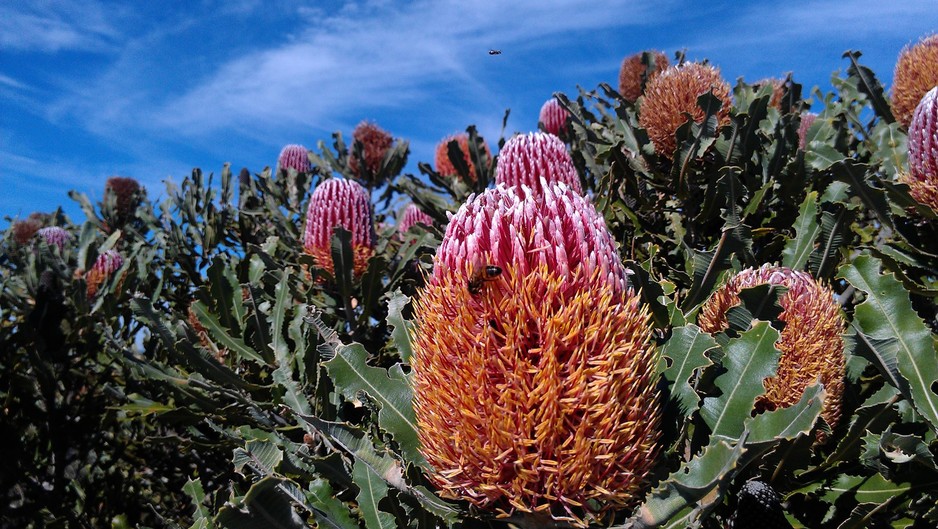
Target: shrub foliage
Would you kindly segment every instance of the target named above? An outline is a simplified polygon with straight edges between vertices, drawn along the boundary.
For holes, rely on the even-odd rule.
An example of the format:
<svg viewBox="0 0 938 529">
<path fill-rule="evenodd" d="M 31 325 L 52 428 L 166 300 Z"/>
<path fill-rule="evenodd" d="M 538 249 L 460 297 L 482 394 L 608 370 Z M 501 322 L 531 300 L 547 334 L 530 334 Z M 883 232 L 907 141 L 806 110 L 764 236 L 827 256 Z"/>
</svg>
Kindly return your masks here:
<svg viewBox="0 0 938 529">
<path fill-rule="evenodd" d="M 400 139 L 378 160 L 367 159 L 367 146 L 346 144 L 339 133 L 310 152 L 311 170 L 299 174 L 292 168 L 234 176 L 226 165 L 218 182 L 196 169 L 158 205 L 137 188 L 130 203 L 113 188 L 99 205 L 73 191 L 88 220 L 78 225 L 61 212 L 29 219 L 36 226 L 60 226 L 73 237 L 61 247 L 12 223 L 0 243 L 0 396 L 3 400 L 0 526 L 300 528 L 489 527 L 502 522 L 492 513 L 436 495 L 418 442 L 412 390 L 413 298 L 419 296 L 450 213 L 494 182 L 497 159 L 470 125 L 465 148 L 451 141 L 445 150 L 457 175 L 442 175 L 420 162 L 421 175 L 401 174 L 410 150 Z M 789 76 L 781 103 L 772 106 L 773 85 L 736 84 L 726 123 L 721 102 L 711 91 L 696 98 L 699 120 L 688 119 L 674 132 L 674 152 L 658 152 L 640 123 L 643 99 L 627 101 L 608 85 L 556 97 L 571 118 L 565 139 L 583 189 L 605 220 L 650 320 L 660 359 L 656 372 L 663 410 L 659 453 L 646 484 L 630 504 L 604 520 L 622 527 L 722 527 L 734 516 L 741 488 L 753 479 L 770 484 L 780 498 L 787 522 L 796 527 L 934 527 L 938 522 L 936 307 L 938 259 L 936 212 L 915 202 L 898 175 L 907 170 L 906 128 L 895 121 L 883 88 L 855 51 L 846 53 L 847 72 L 831 77 L 835 93 L 813 92 L 808 100 Z M 698 314 L 709 297 L 736 272 L 769 264 L 804 271 L 831 290 L 843 313 L 846 370 L 838 425 L 827 425 L 820 415 L 829 392 L 817 381 L 791 406 L 767 410 L 756 407 L 778 365 L 782 289 L 764 285 L 741 290 L 723 331 L 709 335 L 698 326 Z M 350 160 L 366 168 L 377 243 L 365 269 L 356 274 L 351 232 L 337 226 L 331 240 L 332 272 L 327 272 L 302 248 L 310 190 L 328 178 L 361 176 Z M 113 249 L 124 259 L 89 294 L 88 279 L 98 257 Z M 399 233 L 393 221 L 411 201 L 433 220 Z M 514 512 L 505 521 L 524 527 L 568 523 Z M 809 107 L 818 114 L 800 142 L 799 127 Z"/>
</svg>

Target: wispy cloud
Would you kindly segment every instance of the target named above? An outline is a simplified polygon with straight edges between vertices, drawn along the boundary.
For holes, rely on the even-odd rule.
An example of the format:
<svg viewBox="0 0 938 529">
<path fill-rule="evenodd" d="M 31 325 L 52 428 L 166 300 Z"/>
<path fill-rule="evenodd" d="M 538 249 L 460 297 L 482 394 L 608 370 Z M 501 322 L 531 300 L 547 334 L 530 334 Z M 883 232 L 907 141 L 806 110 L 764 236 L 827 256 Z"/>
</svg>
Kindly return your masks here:
<svg viewBox="0 0 938 529">
<path fill-rule="evenodd" d="M 0 47 L 8 50 L 55 52 L 66 50 L 99 51 L 113 47 L 120 34 L 115 22 L 124 10 L 118 6 L 103 6 L 95 2 L 40 1 L 8 3 L 0 6 Z"/>
<path fill-rule="evenodd" d="M 504 48 L 517 56 L 543 46 L 544 39 L 572 38 L 579 32 L 652 23 L 655 12 L 644 2 L 620 0 L 604 7 L 612 12 L 630 13 L 628 17 L 598 17 L 587 0 L 552 2 L 434 2 L 423 0 L 405 4 L 379 1 L 347 4 L 332 15 L 317 9 L 298 10 L 298 16 L 306 18 L 286 30 L 284 40 L 234 57 L 224 57 L 214 70 L 184 86 L 167 87 L 167 93 L 148 93 L 146 86 L 127 87 L 127 80 L 143 81 L 126 70 L 140 70 L 139 55 L 118 62 L 105 76 L 116 83 L 93 83 L 89 89 L 57 104 L 57 110 L 89 112 L 88 120 L 106 121 L 113 131 L 113 118 L 132 108 L 144 110 L 144 115 L 135 114 L 132 124 L 171 131 L 188 136 L 209 134 L 234 127 L 268 130 L 273 127 L 328 128 L 354 120 L 364 112 L 413 105 L 445 95 L 466 102 L 489 97 L 491 86 L 480 79 L 489 48 Z"/>
</svg>

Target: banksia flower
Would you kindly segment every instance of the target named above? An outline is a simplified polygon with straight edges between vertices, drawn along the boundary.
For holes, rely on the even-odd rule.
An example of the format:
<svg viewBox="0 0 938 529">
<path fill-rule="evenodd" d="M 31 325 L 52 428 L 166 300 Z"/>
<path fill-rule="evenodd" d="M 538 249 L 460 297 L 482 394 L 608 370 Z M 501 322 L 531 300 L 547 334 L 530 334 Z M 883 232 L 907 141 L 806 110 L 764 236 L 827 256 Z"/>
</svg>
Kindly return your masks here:
<svg viewBox="0 0 938 529">
<path fill-rule="evenodd" d="M 72 240 L 71 234 L 61 227 L 53 226 L 40 229 L 37 233 L 48 246 L 56 245 L 60 251 L 64 251 L 65 244 Z"/>
<path fill-rule="evenodd" d="M 539 123 L 543 126 L 543 130 L 548 133 L 557 136 L 562 139 L 566 139 L 568 135 L 568 131 L 570 114 L 560 103 L 556 98 L 552 97 L 542 105 L 539 115 Z"/>
<path fill-rule="evenodd" d="M 668 68 L 670 63 L 666 55 L 661 52 L 653 50 L 646 52 L 640 52 L 627 57 L 623 60 L 619 74 L 619 92 L 626 100 L 634 102 L 643 94 L 643 86 L 649 82 L 660 73 Z M 649 60 L 653 61 L 653 67 L 650 72 L 642 58 L 647 52 Z"/>
<path fill-rule="evenodd" d="M 384 159 L 393 144 L 393 139 L 390 134 L 373 123 L 363 121 L 356 126 L 353 132 L 353 141 L 361 144 L 366 171 L 361 170 L 358 157 L 354 155 L 354 150 L 349 153 L 348 166 L 353 175 L 371 185 L 379 185 L 383 182 L 374 181 L 380 170 Z"/>
<path fill-rule="evenodd" d="M 660 413 L 654 368 L 657 356 L 651 343 L 648 315 L 627 285 L 626 274 L 601 216 L 586 199 L 563 184 L 544 185 L 539 195 L 526 188 L 500 185 L 466 201 L 450 222 L 434 262 L 434 271 L 415 307 L 414 400 L 421 450 L 432 468 L 429 476 L 444 497 L 464 500 L 505 517 L 518 512 L 539 521 L 551 518 L 581 526 L 611 509 L 632 505 L 656 456 Z"/>
<path fill-rule="evenodd" d="M 431 217 L 414 204 L 409 204 L 405 209 L 398 224 L 398 231 L 401 233 L 405 233 L 415 224 L 420 223 L 431 227 L 434 223 L 433 218 Z"/>
<path fill-rule="evenodd" d="M 772 94 L 768 106 L 777 109 L 781 109 L 781 104 L 786 92 L 785 81 L 777 78 L 766 78 L 768 79 L 763 79 L 753 84 L 757 87 L 761 87 L 769 84 L 772 88 Z"/>
<path fill-rule="evenodd" d="M 535 192 L 540 192 L 542 180 L 547 183 L 562 182 L 582 195 L 582 190 L 579 176 L 564 143 L 556 135 L 538 132 L 514 136 L 507 141 L 500 152 L 496 172 L 496 182 L 511 186 L 526 185 Z"/>
<path fill-rule="evenodd" d="M 218 361 L 222 362 L 228 353 L 228 349 L 223 347 L 221 348 L 217 347 L 211 339 L 208 331 L 200 321 L 191 304 L 187 311 L 187 320 L 190 326 L 197 335 L 201 346 L 206 350 L 212 352 Z"/>
<path fill-rule="evenodd" d="M 87 286 L 87 297 L 90 299 L 94 297 L 101 285 L 123 265 L 124 259 L 116 250 L 112 249 L 99 255 L 94 264 L 91 270 L 86 273 L 85 278 Z"/>
<path fill-rule="evenodd" d="M 123 177 L 115 176 L 107 179 L 105 186 L 105 197 L 109 194 L 113 194 L 115 198 L 115 208 L 114 213 L 117 217 L 113 219 L 116 225 L 111 225 L 110 228 L 118 228 L 135 215 L 136 210 L 142 199 L 141 195 L 142 191 L 138 181 L 129 177 Z"/>
<path fill-rule="evenodd" d="M 310 171 L 310 165 L 308 151 L 304 146 L 296 144 L 285 145 L 282 150 L 278 158 L 278 170 L 285 171 L 292 169 L 299 173 L 306 173 Z"/>
<path fill-rule="evenodd" d="M 810 128 L 818 117 L 818 115 L 811 112 L 806 112 L 801 115 L 801 120 L 798 131 L 799 143 L 799 147 L 802 151 L 805 149 L 807 141 L 807 133 Z"/>
<path fill-rule="evenodd" d="M 895 69 L 891 97 L 893 114 L 898 121 L 908 128 L 912 120 L 914 111 L 924 95 L 934 87 L 938 85 L 938 34 L 933 34 L 911 47 L 907 46 L 900 53 Z"/>
<path fill-rule="evenodd" d="M 639 118 L 641 126 L 646 129 L 659 155 L 672 159 L 676 146 L 675 133 L 687 120 L 684 114 L 690 114 L 695 122 L 700 123 L 705 119 L 705 112 L 697 106 L 698 97 L 711 91 L 723 104 L 717 115 L 719 126 L 729 122 L 730 98 L 730 85 L 721 77 L 719 69 L 711 66 L 694 63 L 686 63 L 669 68 L 647 83 Z"/>
<path fill-rule="evenodd" d="M 791 406 L 800 400 L 806 388 L 820 378 L 828 395 L 820 416 L 834 429 L 840 420 L 845 373 L 844 343 L 842 337 L 845 321 L 830 289 L 821 285 L 806 272 L 766 265 L 760 268 L 743 270 L 718 290 L 702 307 L 698 323 L 705 332 L 719 333 L 728 327 L 726 315 L 730 308 L 740 303 L 739 292 L 743 289 L 765 284 L 788 288 L 779 300 L 783 310 L 778 318 L 786 323 L 775 346 L 781 353 L 776 375 L 764 380 L 765 394 L 756 400 L 756 410 L 764 411 Z"/>
<path fill-rule="evenodd" d="M 910 195 L 917 201 L 928 206 L 938 213 L 938 85 L 929 91 L 922 99 L 916 108 L 909 129 L 908 139 L 909 159 L 909 173 L 902 175 L 900 180 L 909 185 Z"/>
<path fill-rule="evenodd" d="M 42 226 L 42 222 L 37 219 L 30 217 L 25 220 L 13 222 L 13 231 L 12 235 L 15 242 L 20 245 L 26 245 Z"/>
<path fill-rule="evenodd" d="M 460 133 L 445 138 L 437 145 L 435 155 L 435 164 L 436 172 L 444 176 L 458 176 L 458 172 L 449 157 L 448 151 L 450 142 L 457 141 L 460 150 L 469 169 L 469 179 L 473 182 L 478 179 L 469 148 L 469 135 L 466 133 Z M 480 145 L 483 162 L 486 163 L 491 159 L 491 154 L 486 143 L 483 140 Z"/>
<path fill-rule="evenodd" d="M 353 275 L 359 275 L 364 272 L 374 251 L 375 240 L 371 217 L 370 200 L 368 192 L 359 184 L 350 180 L 334 178 L 320 183 L 311 196 L 307 214 L 304 241 L 304 251 L 313 256 L 317 266 L 333 274 L 335 273 L 332 255 L 332 239 L 335 227 L 340 226 L 351 233 L 354 258 Z"/>
</svg>

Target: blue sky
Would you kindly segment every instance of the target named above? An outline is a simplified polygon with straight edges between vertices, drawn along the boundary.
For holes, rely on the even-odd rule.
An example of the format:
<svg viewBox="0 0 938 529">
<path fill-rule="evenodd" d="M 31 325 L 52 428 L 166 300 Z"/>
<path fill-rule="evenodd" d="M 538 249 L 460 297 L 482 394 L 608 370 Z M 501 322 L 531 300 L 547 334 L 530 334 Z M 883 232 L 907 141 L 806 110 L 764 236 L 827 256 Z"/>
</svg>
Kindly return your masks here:
<svg viewBox="0 0 938 529">
<path fill-rule="evenodd" d="M 24 217 L 33 211 L 51 211 L 61 204 L 77 223 L 84 217 L 66 193 L 74 188 L 99 201 L 108 175 L 133 176 L 146 186 L 151 199 L 165 196 L 163 179 L 181 180 L 194 166 L 218 174 L 224 161 L 257 172 L 275 163 L 282 145 L 296 142 L 312 147 L 338 129 L 346 136 L 364 118 L 411 142 L 410 172 L 416 172 L 416 161 L 432 161 L 434 145 L 443 137 L 475 123 L 493 145 L 505 108 L 512 109 L 507 132 L 535 130 L 540 106 L 555 90 L 575 95 L 578 85 L 592 90 L 601 81 L 615 86 L 619 64 L 626 55 L 652 47 L 672 54 L 684 48 L 690 60 L 710 59 L 733 85 L 739 76 L 751 81 L 793 72 L 796 81 L 828 90 L 830 73 L 847 67 L 841 53 L 850 48 L 863 51 L 863 60 L 889 88 L 895 59 L 902 47 L 938 30 L 936 0 L 830 0 L 774 2 L 613 0 L 415 1 L 304 2 L 289 0 L 197 0 L 182 2 L 37 1 L 0 3 L 0 216 Z M 486 53 L 492 48 L 503 50 L 497 57 Z"/>
</svg>

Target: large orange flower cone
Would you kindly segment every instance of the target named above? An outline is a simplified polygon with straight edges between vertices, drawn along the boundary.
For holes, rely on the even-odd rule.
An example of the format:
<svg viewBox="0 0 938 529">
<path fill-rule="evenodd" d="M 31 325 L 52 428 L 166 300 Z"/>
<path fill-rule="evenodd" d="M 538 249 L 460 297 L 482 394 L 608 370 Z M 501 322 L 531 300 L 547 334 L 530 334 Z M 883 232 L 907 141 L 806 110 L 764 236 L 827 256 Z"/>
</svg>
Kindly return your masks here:
<svg viewBox="0 0 938 529">
<path fill-rule="evenodd" d="M 660 417 L 655 371 L 656 353 L 650 342 L 649 318 L 628 286 L 626 275 L 604 221 L 588 201 L 563 184 L 544 185 L 540 195 L 525 187 L 499 186 L 469 200 L 452 219 L 436 257 L 434 271 L 416 306 L 415 371 L 415 406 L 422 451 L 432 468 L 430 477 L 445 498 L 462 499 L 503 516 L 516 514 L 542 521 L 562 520 L 582 527 L 608 510 L 633 504 L 655 459 Z"/>
<path fill-rule="evenodd" d="M 895 67 L 891 96 L 892 110 L 895 117 L 899 122 L 908 127 L 911 123 L 914 111 L 922 98 L 929 90 L 938 85 L 938 34 L 932 34 L 913 46 L 908 46 L 901 51 Z"/>
</svg>

